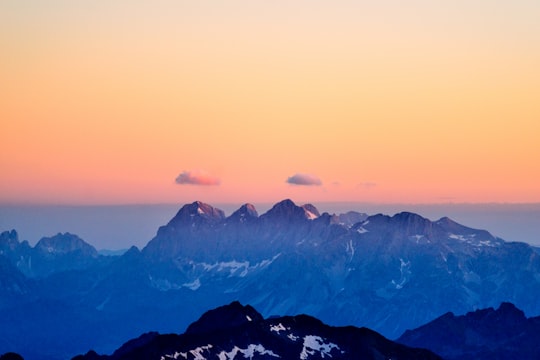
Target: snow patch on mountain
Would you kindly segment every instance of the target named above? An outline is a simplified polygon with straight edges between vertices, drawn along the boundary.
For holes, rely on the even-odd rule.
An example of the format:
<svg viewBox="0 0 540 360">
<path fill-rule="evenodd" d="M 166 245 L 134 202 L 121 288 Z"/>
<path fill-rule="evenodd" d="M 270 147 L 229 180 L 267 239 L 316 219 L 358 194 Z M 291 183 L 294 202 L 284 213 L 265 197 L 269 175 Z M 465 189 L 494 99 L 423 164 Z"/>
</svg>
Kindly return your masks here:
<svg viewBox="0 0 540 360">
<path fill-rule="evenodd" d="M 326 343 L 324 339 L 319 336 L 312 335 L 308 335 L 303 338 L 304 340 L 302 352 L 300 354 L 300 360 L 307 360 L 310 355 L 314 355 L 318 352 L 321 358 L 328 357 L 332 357 L 331 353 L 333 349 L 340 351 L 339 346 L 335 344 L 330 342 Z"/>
<path fill-rule="evenodd" d="M 468 234 L 464 235 L 460 234 L 455 234 L 451 233 L 447 235 L 449 239 L 457 240 L 477 247 L 496 247 L 500 245 L 500 242 L 495 242 L 491 240 L 480 240 L 476 239 L 476 234 Z"/>
<path fill-rule="evenodd" d="M 305 217 L 309 220 L 313 220 L 318 218 L 319 216 L 320 218 L 320 214 L 317 208 L 311 204 L 306 204 L 300 207 L 304 210 Z"/>
<path fill-rule="evenodd" d="M 211 271 L 215 269 L 217 272 L 228 271 L 230 272 L 230 276 L 238 275 L 240 277 L 245 277 L 247 274 L 250 267 L 250 262 L 248 261 L 239 262 L 235 260 L 231 260 L 233 261 L 215 263 L 213 264 L 201 263 L 205 271 Z M 244 269 L 240 272 L 238 271 Z"/>
<path fill-rule="evenodd" d="M 497 245 L 492 242 L 493 241 L 487 240 L 481 240 L 483 241 L 479 241 L 479 245 L 481 246 L 496 247 Z"/>
<path fill-rule="evenodd" d="M 188 359 L 189 354 L 191 354 L 192 355 L 194 360 L 208 360 L 206 359 L 208 358 L 203 355 L 204 352 L 209 352 L 213 347 L 213 345 L 209 344 L 208 345 L 199 347 L 196 348 L 187 352 L 176 352 L 173 354 L 169 355 L 165 355 L 161 357 L 161 360 L 174 359 Z"/>
<path fill-rule="evenodd" d="M 296 342 L 299 338 L 299 336 L 294 335 L 291 331 L 291 327 L 286 327 L 281 323 L 270 325 L 270 331 L 273 332 L 277 333 L 278 335 L 282 332 L 290 332 L 285 336 L 289 339 L 294 342 Z"/>
<path fill-rule="evenodd" d="M 299 337 L 294 335 L 294 334 L 291 333 L 287 335 L 287 339 L 288 338 L 293 341 L 296 342 L 299 338 Z"/>
<path fill-rule="evenodd" d="M 177 290 L 181 288 L 187 288 L 194 291 L 200 288 L 202 284 L 199 278 L 196 278 L 195 280 L 181 284 L 174 283 L 166 279 L 154 279 L 150 274 L 148 277 L 150 281 L 151 286 L 157 290 L 162 291 Z"/>
<path fill-rule="evenodd" d="M 398 281 L 392 280 L 391 282 L 395 287 L 398 290 L 402 289 L 405 284 L 408 280 L 408 276 L 411 274 L 410 269 L 411 264 L 410 261 L 406 261 L 401 258 L 400 259 L 400 271 L 401 275 L 399 280 Z"/>
<path fill-rule="evenodd" d="M 248 261 L 240 261 L 234 260 L 222 262 L 218 262 L 211 264 L 202 262 L 202 263 L 189 262 L 191 265 L 195 267 L 199 266 L 203 268 L 204 271 L 208 272 L 212 271 L 221 272 L 229 272 L 229 277 L 237 276 L 238 277 L 245 277 L 251 272 L 255 270 L 261 269 L 266 267 L 276 260 L 281 254 L 277 254 L 272 258 L 263 260 L 253 265 Z"/>
<path fill-rule="evenodd" d="M 423 234 L 415 234 L 415 235 L 408 236 L 409 240 L 413 241 L 417 244 L 421 244 L 419 243 L 426 244 L 426 243 L 428 244 L 432 242 Z"/>
<path fill-rule="evenodd" d="M 255 345 L 256 344 L 251 344 L 245 349 L 239 348 L 238 346 L 234 346 L 230 352 L 221 351 L 218 355 L 219 360 L 231 360 L 235 359 L 238 354 L 244 355 L 240 358 L 249 359 L 253 359 L 257 354 L 261 355 L 265 355 L 273 357 L 280 358 L 281 357 L 273 352 L 273 351 L 265 349 L 263 345 L 259 344 Z"/>
<path fill-rule="evenodd" d="M 148 275 L 149 280 L 152 287 L 160 291 L 164 291 L 175 290 L 180 288 L 184 286 L 185 285 L 181 285 L 174 283 L 173 283 L 167 279 L 155 279 L 150 275 Z"/>
<path fill-rule="evenodd" d="M 358 228 L 357 231 L 358 233 L 363 234 L 368 232 L 369 231 L 362 226 Z"/>
<path fill-rule="evenodd" d="M 282 331 L 286 331 L 287 329 L 282 325 L 284 324 L 280 323 L 277 325 L 271 325 L 270 327 L 270 331 L 275 332 L 279 334 L 281 330 Z"/>
<path fill-rule="evenodd" d="M 193 281 L 194 282 L 186 283 L 182 284 L 182 287 L 186 287 L 194 291 L 200 288 L 201 287 L 201 283 L 199 278 L 198 278 Z"/>
<path fill-rule="evenodd" d="M 207 274 L 211 276 L 216 273 L 223 274 L 229 278 L 243 278 L 247 276 L 251 273 L 265 268 L 274 262 L 281 254 L 280 253 L 269 259 L 265 259 L 252 265 L 249 261 L 238 261 L 236 260 L 217 262 L 211 264 L 203 262 L 195 262 L 191 260 L 184 262 L 177 262 L 177 267 L 183 271 L 183 267 L 187 264 L 190 269 L 188 274 L 188 280 L 182 283 L 176 283 L 164 278 L 155 278 L 150 275 L 148 276 L 152 287 L 161 291 L 177 290 L 181 288 L 187 288 L 193 291 L 197 290 L 202 286 L 202 282 Z"/>
<path fill-rule="evenodd" d="M 451 239 L 453 239 L 465 242 L 472 240 L 470 239 L 476 235 L 474 234 L 472 234 L 467 236 L 459 234 L 450 234 L 447 236 Z"/>
<path fill-rule="evenodd" d="M 306 218 L 310 220 L 314 220 L 314 219 L 318 218 L 318 216 L 312 212 L 307 210 L 305 210 Z"/>
<path fill-rule="evenodd" d="M 346 252 L 350 255 L 351 261 L 354 256 L 355 252 L 355 249 L 354 244 L 352 239 L 351 239 L 347 242 L 346 247 Z"/>
</svg>

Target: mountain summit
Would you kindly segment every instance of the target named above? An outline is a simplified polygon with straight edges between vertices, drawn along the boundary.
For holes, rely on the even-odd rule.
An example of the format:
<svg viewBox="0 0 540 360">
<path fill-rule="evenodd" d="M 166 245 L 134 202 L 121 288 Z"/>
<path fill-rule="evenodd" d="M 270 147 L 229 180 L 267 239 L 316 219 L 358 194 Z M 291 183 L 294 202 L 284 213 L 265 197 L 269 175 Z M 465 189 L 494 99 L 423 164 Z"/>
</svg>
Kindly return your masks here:
<svg viewBox="0 0 540 360">
<path fill-rule="evenodd" d="M 229 222 L 238 223 L 249 222 L 254 220 L 258 218 L 258 213 L 254 205 L 250 204 L 243 204 L 239 209 L 232 213 L 232 215 L 227 218 L 228 223 Z"/>
<path fill-rule="evenodd" d="M 291 199 L 286 199 L 276 204 L 266 213 L 261 216 L 261 219 L 278 223 L 283 224 L 287 224 L 306 220 L 316 218 L 318 215 L 318 210 L 312 205 L 308 205 L 305 207 L 297 206 Z"/>
<path fill-rule="evenodd" d="M 200 224 L 209 224 L 221 221 L 226 217 L 222 210 L 215 208 L 208 204 L 198 201 L 197 201 L 190 204 L 184 205 L 167 225 L 171 227 L 190 225 L 195 223 Z"/>
<path fill-rule="evenodd" d="M 76 235 L 68 233 L 59 233 L 52 237 L 44 237 L 36 244 L 35 249 L 45 254 L 64 255 L 68 254 L 79 253 L 86 256 L 97 257 L 98 254 L 95 248 L 84 241 Z"/>
</svg>

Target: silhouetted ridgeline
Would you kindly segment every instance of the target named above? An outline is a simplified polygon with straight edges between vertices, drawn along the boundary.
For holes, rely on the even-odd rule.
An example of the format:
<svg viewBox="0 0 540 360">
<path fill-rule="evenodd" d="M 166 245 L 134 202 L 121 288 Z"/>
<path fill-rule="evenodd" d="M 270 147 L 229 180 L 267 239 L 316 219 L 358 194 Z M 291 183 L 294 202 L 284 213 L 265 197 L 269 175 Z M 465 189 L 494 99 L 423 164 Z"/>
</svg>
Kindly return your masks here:
<svg viewBox="0 0 540 360">
<path fill-rule="evenodd" d="M 91 350 L 85 355 L 76 356 L 73 360 L 129 360 L 192 359 L 238 359 L 242 358 L 261 359 L 279 358 L 284 359 L 319 359 L 323 358 L 342 359 L 363 359 L 367 360 L 386 359 L 415 360 L 419 359 L 430 360 L 442 359 L 428 350 L 412 348 L 393 342 L 366 328 L 346 327 L 330 327 L 314 318 L 304 315 L 271 318 L 266 320 L 252 307 L 235 302 L 207 312 L 200 319 L 189 326 L 183 335 L 148 333 L 126 343 L 109 356 L 99 355 Z"/>
</svg>

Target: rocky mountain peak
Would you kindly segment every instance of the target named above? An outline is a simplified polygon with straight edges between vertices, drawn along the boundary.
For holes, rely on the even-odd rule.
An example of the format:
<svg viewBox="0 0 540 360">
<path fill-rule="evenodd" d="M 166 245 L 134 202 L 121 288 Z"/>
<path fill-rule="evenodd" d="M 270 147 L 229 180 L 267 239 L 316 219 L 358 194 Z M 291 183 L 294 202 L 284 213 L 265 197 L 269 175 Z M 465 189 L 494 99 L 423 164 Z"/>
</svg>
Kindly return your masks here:
<svg viewBox="0 0 540 360">
<path fill-rule="evenodd" d="M 431 226 L 432 222 L 428 219 L 425 218 L 418 214 L 410 212 L 401 212 L 396 214 L 392 218 L 392 220 L 404 225 L 416 227 L 422 227 L 422 228 Z"/>
<path fill-rule="evenodd" d="M 16 249 L 20 244 L 18 237 L 18 233 L 14 230 L 10 230 L 12 231 L 5 231 L 1 233 L 0 234 L 0 251 L 3 250 L 8 250 L 12 251 Z"/>
<path fill-rule="evenodd" d="M 423 217 L 417 214 L 409 212 L 402 212 L 394 215 L 390 220 L 396 224 L 396 230 L 400 235 L 405 236 L 423 235 L 431 237 L 433 232 L 433 224 L 430 220 Z"/>
<path fill-rule="evenodd" d="M 276 204 L 267 212 L 260 217 L 266 219 L 271 219 L 275 221 L 283 221 L 288 223 L 294 221 L 304 220 L 308 219 L 307 214 L 306 208 L 298 206 L 290 199 L 286 199 L 281 201 Z M 312 205 L 308 205 L 308 209 L 312 207 Z"/>
<path fill-rule="evenodd" d="M 175 216 L 167 225 L 191 224 L 195 219 L 200 220 L 207 222 L 218 222 L 224 219 L 225 215 L 223 211 L 203 202 L 199 201 L 192 202 L 194 203 L 184 205 L 178 212 Z"/>
<path fill-rule="evenodd" d="M 241 206 L 241 207 L 228 217 L 227 221 L 238 222 L 244 222 L 252 220 L 257 219 L 259 215 L 254 205 L 248 203 Z"/>
<path fill-rule="evenodd" d="M 487 231 L 471 228 L 460 224 L 447 217 L 444 217 L 434 222 L 434 224 L 440 233 L 455 241 L 469 244 L 475 246 L 498 246 L 502 244 L 502 240 L 497 238 Z"/>
<path fill-rule="evenodd" d="M 447 217 L 442 217 L 441 219 L 437 220 L 434 224 L 443 229 L 447 232 L 452 233 L 469 233 L 477 230 L 469 228 L 456 222 L 453 220 Z"/>
<path fill-rule="evenodd" d="M 340 215 L 335 215 L 337 218 L 338 222 L 346 226 L 347 227 L 351 227 L 357 223 L 365 221 L 368 217 L 367 213 L 362 213 L 354 211 L 347 211 L 349 212 L 338 214 Z"/>
<path fill-rule="evenodd" d="M 186 330 L 186 334 L 198 334 L 209 333 L 220 330 L 234 328 L 250 322 L 259 322 L 264 320 L 261 314 L 258 313 L 254 308 L 249 305 L 244 306 L 237 301 L 234 301 L 228 305 L 222 306 L 204 313 L 199 320 L 191 324 Z"/>
<path fill-rule="evenodd" d="M 516 307 L 513 303 L 507 302 L 502 302 L 498 309 L 494 312 L 498 316 L 503 317 L 509 320 L 516 321 L 522 321 L 526 320 L 526 317 L 524 312 Z"/>
<path fill-rule="evenodd" d="M 65 233 L 59 233 L 52 237 L 44 237 L 36 244 L 35 249 L 43 253 L 54 254 L 66 254 L 75 252 L 79 252 L 93 257 L 97 257 L 98 253 L 96 249 L 76 235 L 67 232 Z"/>
</svg>

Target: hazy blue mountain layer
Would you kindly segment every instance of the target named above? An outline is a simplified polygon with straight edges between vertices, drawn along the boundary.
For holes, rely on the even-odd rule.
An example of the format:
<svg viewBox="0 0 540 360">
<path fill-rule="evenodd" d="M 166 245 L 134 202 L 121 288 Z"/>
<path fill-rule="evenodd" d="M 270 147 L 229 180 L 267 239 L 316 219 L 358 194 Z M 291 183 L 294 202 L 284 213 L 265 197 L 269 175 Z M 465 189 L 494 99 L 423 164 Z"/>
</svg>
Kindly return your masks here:
<svg viewBox="0 0 540 360">
<path fill-rule="evenodd" d="M 180 333 L 204 311 L 238 300 L 252 305 L 261 311 L 263 316 L 309 314 L 331 325 L 341 326 L 350 325 L 369 327 L 389 338 L 394 338 L 449 311 L 460 315 L 479 308 L 494 307 L 505 301 L 514 303 L 529 315 L 540 315 L 540 254 L 526 243 L 506 242 L 483 230 L 472 229 L 445 218 L 433 222 L 416 214 L 404 212 L 393 216 L 352 213 L 340 215 L 321 214 L 311 205 L 299 206 L 285 199 L 260 216 L 252 205 L 246 204 L 228 217 L 221 211 L 207 204 L 197 202 L 183 206 L 143 249 L 132 248 L 121 256 L 103 256 L 75 235 L 62 234 L 42 239 L 34 248 L 19 240 L 15 231 L 5 232 L 0 235 L 0 338 L 0 352 L 17 351 L 28 359 L 65 359 L 91 348 L 101 353 L 109 353 L 126 341 L 148 331 Z"/>
<path fill-rule="evenodd" d="M 523 312 L 510 303 L 503 303 L 497 310 L 491 308 L 470 312 L 465 315 L 457 316 L 450 312 L 416 329 L 405 332 L 397 341 L 407 345 L 428 348 L 449 360 L 479 360 L 540 359 L 540 317 L 534 317 L 526 318 Z"/>
</svg>

